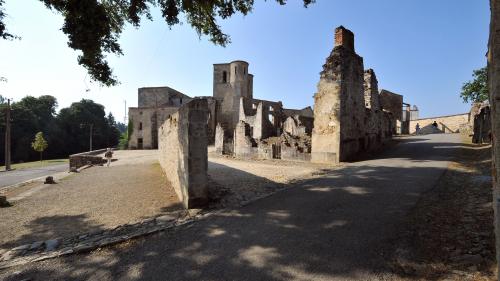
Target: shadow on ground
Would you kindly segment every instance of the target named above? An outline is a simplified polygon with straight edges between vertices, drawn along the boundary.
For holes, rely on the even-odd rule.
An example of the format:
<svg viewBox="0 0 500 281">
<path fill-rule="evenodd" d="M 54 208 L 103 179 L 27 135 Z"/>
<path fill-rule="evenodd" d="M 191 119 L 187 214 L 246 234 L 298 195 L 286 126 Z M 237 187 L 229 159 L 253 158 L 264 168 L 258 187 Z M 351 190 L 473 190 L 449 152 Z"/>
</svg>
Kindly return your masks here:
<svg viewBox="0 0 500 281">
<path fill-rule="evenodd" d="M 392 151 L 380 155 L 379 159 L 350 164 L 342 169 L 324 170 L 321 177 L 295 182 L 291 189 L 253 203 L 241 208 L 228 210 L 196 223 L 86 255 L 77 255 L 31 264 L 0 273 L 0 277 L 9 280 L 28 278 L 35 280 L 59 279 L 64 280 L 114 280 L 118 279 L 135 280 L 362 280 L 417 279 L 418 277 L 394 271 L 393 261 L 397 258 L 394 239 L 405 225 L 408 214 L 419 199 L 421 194 L 433 188 L 447 166 L 447 160 L 453 159 L 465 146 L 455 142 L 429 142 L 425 139 L 415 139 L 403 143 Z M 239 170 L 234 170 L 234 176 L 256 177 Z"/>
</svg>

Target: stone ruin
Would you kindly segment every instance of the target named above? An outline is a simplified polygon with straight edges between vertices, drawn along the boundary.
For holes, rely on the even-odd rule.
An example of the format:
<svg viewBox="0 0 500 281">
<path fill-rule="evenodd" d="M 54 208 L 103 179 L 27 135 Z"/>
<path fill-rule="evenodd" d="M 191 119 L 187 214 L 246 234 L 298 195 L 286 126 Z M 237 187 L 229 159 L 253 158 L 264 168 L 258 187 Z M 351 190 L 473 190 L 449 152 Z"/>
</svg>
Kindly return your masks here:
<svg viewBox="0 0 500 281">
<path fill-rule="evenodd" d="M 480 103 L 473 103 L 470 113 L 470 122 L 472 126 L 472 143 L 480 144 L 484 144 L 491 143 L 491 111 L 489 101 L 487 101 Z"/>
<path fill-rule="evenodd" d="M 234 61 L 230 63 L 214 64 L 213 96 L 192 98 L 168 87 L 139 88 L 139 106 L 128 110 L 133 129 L 129 143 L 130 148 L 149 149 L 159 148 L 159 161 L 174 189 L 186 208 L 204 207 L 208 203 L 207 144 L 214 144 L 216 153 L 230 155 L 240 158 L 279 159 L 333 164 L 350 159 L 363 152 L 376 150 L 395 133 L 400 133 L 403 119 L 403 96 L 384 90 L 379 93 L 376 75 L 372 69 L 364 70 L 363 59 L 354 52 L 354 34 L 343 27 L 335 29 L 335 46 L 323 67 L 315 96 L 314 110 L 310 107 L 299 109 L 285 109 L 281 101 L 256 100 L 253 96 L 253 75 L 248 72 L 248 63 L 244 61 Z"/>
<path fill-rule="evenodd" d="M 351 159 L 361 153 L 378 149 L 385 141 L 398 132 L 397 126 L 402 120 L 403 97 L 399 95 L 386 90 L 378 91 L 378 84 L 375 72 L 371 69 L 364 71 L 363 58 L 356 54 L 354 47 L 354 34 L 350 31 L 341 26 L 335 30 L 335 46 L 323 67 L 318 85 L 318 91 L 315 95 L 314 118 L 314 128 L 312 134 L 312 161 L 322 163 L 335 163 Z"/>
<path fill-rule="evenodd" d="M 217 125 L 215 131 L 215 149 L 217 153 L 231 155 L 240 158 L 278 159 L 299 159 L 308 160 L 310 151 L 310 136 L 313 124 L 313 110 L 309 107 L 302 109 L 284 109 L 281 102 L 253 99 L 253 75 L 248 72 L 248 63 L 243 61 L 234 61 L 229 64 L 214 64 L 214 90 L 213 97 L 216 101 L 216 115 Z"/>
<path fill-rule="evenodd" d="M 186 208 L 194 208 L 206 206 L 208 202 L 208 183 L 207 172 L 208 160 L 207 155 L 208 133 L 208 104 L 207 99 L 194 99 L 179 108 L 179 110 L 169 116 L 159 128 L 159 162 L 180 200 Z"/>
</svg>

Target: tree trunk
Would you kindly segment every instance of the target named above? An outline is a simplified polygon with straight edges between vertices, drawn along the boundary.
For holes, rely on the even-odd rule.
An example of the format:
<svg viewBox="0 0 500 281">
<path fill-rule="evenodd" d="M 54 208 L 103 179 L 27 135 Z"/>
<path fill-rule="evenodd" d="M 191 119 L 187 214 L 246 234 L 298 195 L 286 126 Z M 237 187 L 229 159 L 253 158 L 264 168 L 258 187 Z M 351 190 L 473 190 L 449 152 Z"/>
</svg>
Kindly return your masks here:
<svg viewBox="0 0 500 281">
<path fill-rule="evenodd" d="M 495 226 L 496 244 L 497 266 L 500 270 L 500 181 L 500 110 L 500 0 L 490 0 L 491 17 L 490 28 L 490 33 L 488 51 L 488 87 L 490 98 L 491 113 L 492 147 L 492 167 L 493 189 L 493 205 L 495 216 L 494 224 Z M 500 276 L 496 279 L 500 280 Z"/>
<path fill-rule="evenodd" d="M 42 165 L 42 155 L 43 151 L 41 151 L 40 154 L 40 161 Z"/>
</svg>

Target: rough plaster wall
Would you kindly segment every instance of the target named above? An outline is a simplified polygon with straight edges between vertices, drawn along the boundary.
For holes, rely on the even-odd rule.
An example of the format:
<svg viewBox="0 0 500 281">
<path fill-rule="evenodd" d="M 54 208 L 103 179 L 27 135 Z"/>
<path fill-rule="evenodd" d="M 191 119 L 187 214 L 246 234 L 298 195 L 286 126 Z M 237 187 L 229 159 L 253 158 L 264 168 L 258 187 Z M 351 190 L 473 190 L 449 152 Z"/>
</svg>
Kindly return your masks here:
<svg viewBox="0 0 500 281">
<path fill-rule="evenodd" d="M 188 103 L 191 99 L 190 97 L 176 90 L 169 87 L 147 87 L 143 88 L 138 88 L 138 107 L 173 106 L 177 107 L 181 105 L 181 98 L 182 100 L 182 104 Z"/>
<path fill-rule="evenodd" d="M 489 79 L 488 83 L 490 96 L 491 111 L 492 137 L 493 150 L 492 160 L 493 182 L 493 188 L 495 219 L 496 249 L 497 261 L 497 268 L 500 272 L 500 200 L 499 196 L 500 188 L 498 176 L 500 175 L 500 107 L 500 24 L 500 0 L 490 0 L 491 12 L 490 32 L 488 58 L 488 75 Z"/>
<path fill-rule="evenodd" d="M 251 138 L 248 135 L 248 129 L 249 131 L 248 125 L 243 121 L 239 121 L 235 128 L 234 141 L 234 153 L 236 157 L 245 158 L 251 158 L 254 154 L 257 155 L 257 149 L 253 150 Z"/>
<path fill-rule="evenodd" d="M 435 120 L 438 124 L 438 129 L 446 133 L 458 133 L 461 125 L 469 123 L 469 113 L 462 114 L 456 115 L 438 117 L 413 120 L 410 121 L 409 129 L 411 134 L 415 133 L 416 129 L 417 122 L 421 128 L 432 126 L 432 124 Z"/>
<path fill-rule="evenodd" d="M 215 149 L 216 153 L 222 155 L 224 152 L 224 131 L 219 122 L 216 127 L 215 138 Z"/>
<path fill-rule="evenodd" d="M 380 105 L 378 87 L 378 82 L 376 78 L 375 72 L 371 69 L 369 69 L 364 72 L 364 91 L 365 107 L 368 108 L 375 110 L 379 110 L 380 109 Z"/>
<path fill-rule="evenodd" d="M 314 97 L 315 98 L 314 115 L 314 127 L 312 135 L 312 162 L 329 163 L 336 163 L 339 161 L 340 141 L 340 99 L 341 89 L 340 85 L 331 79 L 325 79 L 321 78 L 318 87 L 318 91 Z"/>
<path fill-rule="evenodd" d="M 314 116 L 315 116 L 312 140 L 312 161 L 317 162 L 334 162 L 342 161 L 351 157 L 362 149 L 365 134 L 364 121 L 365 114 L 364 95 L 364 78 L 363 59 L 352 50 L 342 46 L 336 46 L 325 63 L 318 86 L 318 92 L 315 96 Z M 348 46 L 352 45 L 349 41 Z"/>
<path fill-rule="evenodd" d="M 134 149 L 138 148 L 138 138 L 143 138 L 143 149 L 156 149 L 154 138 L 157 142 L 157 129 L 170 115 L 179 109 L 176 107 L 165 107 L 163 108 L 129 108 L 129 119 L 131 122 L 133 127 L 133 131 L 130 137 L 129 146 L 130 149 Z M 140 123 L 142 123 L 142 130 L 140 130 Z"/>
<path fill-rule="evenodd" d="M 132 123 L 133 129 L 131 136 L 129 136 L 130 139 L 129 144 L 129 148 L 134 149 L 138 148 L 138 138 L 143 138 L 143 149 L 152 149 L 152 129 L 151 131 L 152 123 L 152 118 L 155 112 L 155 109 L 149 108 L 129 108 L 129 119 Z M 142 131 L 140 128 L 140 123 L 142 123 Z"/>
<path fill-rule="evenodd" d="M 208 105 L 206 99 L 196 99 L 181 107 L 177 112 L 173 114 L 164 122 L 159 131 L 159 161 L 168 179 L 174 188 L 179 198 L 183 203 L 186 208 L 192 208 L 203 207 L 208 203 L 207 168 L 208 163 L 207 152 L 207 125 Z"/>
<path fill-rule="evenodd" d="M 236 61 L 228 64 L 214 64 L 213 97 L 219 101 L 220 105 L 220 111 L 217 112 L 217 122 L 222 123 L 224 127 L 230 131 L 233 131 L 239 119 L 239 113 L 240 97 L 245 97 L 250 98 L 253 96 L 252 89 L 253 77 L 248 72 L 248 63 L 240 61 Z M 224 70 L 227 74 L 227 82 L 223 83 L 223 76 Z"/>
</svg>

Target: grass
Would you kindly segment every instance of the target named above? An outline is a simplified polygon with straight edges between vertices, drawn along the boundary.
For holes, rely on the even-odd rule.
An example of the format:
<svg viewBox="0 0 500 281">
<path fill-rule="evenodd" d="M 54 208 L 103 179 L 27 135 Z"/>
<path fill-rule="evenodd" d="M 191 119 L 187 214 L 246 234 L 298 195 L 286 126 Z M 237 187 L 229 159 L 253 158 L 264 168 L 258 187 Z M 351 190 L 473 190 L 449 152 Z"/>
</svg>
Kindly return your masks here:
<svg viewBox="0 0 500 281">
<path fill-rule="evenodd" d="M 61 164 L 66 163 L 68 163 L 69 159 L 53 159 L 49 160 L 43 160 L 42 162 L 38 161 L 29 162 L 13 164 L 11 165 L 11 169 L 15 169 L 18 170 L 30 168 L 44 167 Z M 5 170 L 5 166 L 0 166 L 0 170 Z"/>
</svg>

